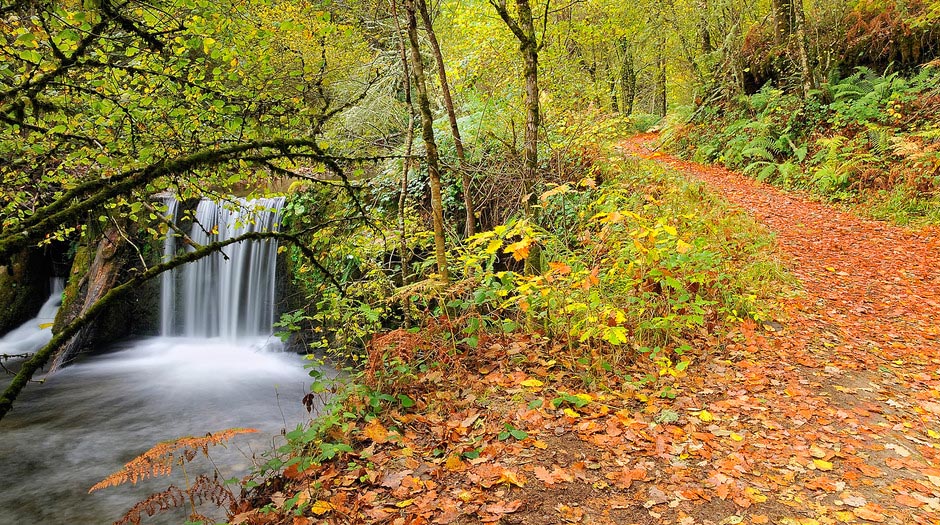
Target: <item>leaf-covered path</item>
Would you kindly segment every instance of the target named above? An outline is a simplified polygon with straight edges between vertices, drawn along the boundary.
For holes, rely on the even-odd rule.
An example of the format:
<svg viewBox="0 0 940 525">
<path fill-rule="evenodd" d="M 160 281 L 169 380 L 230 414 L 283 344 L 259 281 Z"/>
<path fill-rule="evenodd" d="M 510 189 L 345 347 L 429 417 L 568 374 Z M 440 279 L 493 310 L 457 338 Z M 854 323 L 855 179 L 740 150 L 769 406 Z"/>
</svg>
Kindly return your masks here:
<svg viewBox="0 0 940 525">
<path fill-rule="evenodd" d="M 522 524 L 830 525 L 840 523 L 940 524 L 940 343 L 935 319 L 940 312 L 940 287 L 933 263 L 940 255 L 935 236 L 868 221 L 755 182 L 725 170 L 687 163 L 649 150 L 650 136 L 640 136 L 622 143 L 624 153 L 660 162 L 703 182 L 776 231 L 779 255 L 802 282 L 802 292 L 784 297 L 777 316 L 759 325 L 749 320 L 722 334 L 705 333 L 692 353 L 689 369 L 660 379 L 674 382 L 674 399 L 659 396 L 661 384 L 645 385 L 623 379 L 643 376 L 653 364 L 642 358 L 613 371 L 592 365 L 591 347 L 574 347 L 534 334 L 516 333 L 482 338 L 476 348 L 448 361 L 448 346 L 419 346 L 420 335 L 396 330 L 373 342 L 376 348 L 437 350 L 446 367 L 416 372 L 406 380 L 411 409 L 392 408 L 369 419 L 338 426 L 331 437 L 353 444 L 353 452 L 301 470 L 294 465 L 269 489 L 268 500 L 279 508 L 289 501 L 309 503 L 309 516 L 267 513 L 250 503 L 231 521 L 236 524 L 391 523 L 396 525 L 497 523 Z M 370 402 L 354 395 L 345 402 L 353 413 Z"/>
<path fill-rule="evenodd" d="M 778 322 L 746 334 L 748 359 L 726 366 L 712 362 L 713 373 L 725 376 L 726 389 L 716 403 L 728 408 L 727 417 L 737 418 L 731 410 L 740 411 L 740 432 L 748 432 L 750 468 L 761 469 L 785 496 L 787 472 L 792 473 L 792 500 L 816 512 L 803 518 L 808 522 L 828 520 L 909 523 L 940 523 L 940 286 L 940 238 L 934 230 L 916 232 L 865 219 L 755 181 L 728 170 L 686 162 L 651 150 L 652 136 L 636 136 L 622 143 L 626 152 L 666 164 L 706 183 L 774 231 L 787 266 L 801 281 L 806 294 L 789 301 Z"/>
</svg>

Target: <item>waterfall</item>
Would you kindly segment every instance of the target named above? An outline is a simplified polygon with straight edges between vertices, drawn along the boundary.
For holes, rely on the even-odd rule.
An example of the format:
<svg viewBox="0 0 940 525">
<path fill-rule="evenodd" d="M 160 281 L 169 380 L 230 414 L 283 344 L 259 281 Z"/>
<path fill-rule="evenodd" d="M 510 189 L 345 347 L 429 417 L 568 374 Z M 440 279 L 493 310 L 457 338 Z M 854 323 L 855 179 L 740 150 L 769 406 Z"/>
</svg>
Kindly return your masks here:
<svg viewBox="0 0 940 525">
<path fill-rule="evenodd" d="M 175 269 L 163 273 L 161 277 L 161 335 L 169 335 L 173 330 L 176 309 L 175 303 L 177 273 Z M 164 251 L 163 262 L 167 262 L 176 254 L 177 246 L 175 232 L 170 228 L 164 241 Z M 167 220 L 174 225 L 178 222 L 179 202 L 171 197 L 164 200 L 167 207 Z"/>
<path fill-rule="evenodd" d="M 230 245 L 217 252 L 182 267 L 164 280 L 162 288 L 161 313 L 162 335 L 183 335 L 189 337 L 219 337 L 230 339 L 248 336 L 271 334 L 274 319 L 275 277 L 277 246 L 276 240 L 242 242 Z M 220 203 L 206 199 L 200 201 L 196 209 L 186 248 L 192 252 L 198 246 L 234 238 L 249 232 L 277 231 L 284 197 Z M 178 241 L 169 239 L 165 243 L 165 258 L 170 258 L 176 253 Z M 179 221 L 179 206 L 168 209 L 175 215 L 174 220 Z"/>
<path fill-rule="evenodd" d="M 64 288 L 64 278 L 54 277 L 51 281 L 50 286 L 51 292 L 49 297 L 41 307 L 35 318 L 29 320 L 0 338 L 0 354 L 27 354 L 35 352 L 47 344 L 53 337 L 51 326 L 62 301 L 62 295 Z"/>
</svg>

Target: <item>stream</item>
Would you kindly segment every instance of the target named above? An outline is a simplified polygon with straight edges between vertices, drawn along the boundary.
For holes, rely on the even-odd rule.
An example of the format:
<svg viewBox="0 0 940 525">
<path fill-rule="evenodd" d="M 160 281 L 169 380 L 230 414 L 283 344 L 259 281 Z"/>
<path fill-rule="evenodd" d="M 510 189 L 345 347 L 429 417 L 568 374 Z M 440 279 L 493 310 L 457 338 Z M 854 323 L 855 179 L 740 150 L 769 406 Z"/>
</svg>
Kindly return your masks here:
<svg viewBox="0 0 940 525">
<path fill-rule="evenodd" d="M 310 418 L 300 401 L 311 383 L 301 356 L 271 350 L 269 338 L 244 339 L 234 342 L 218 339 L 156 337 L 129 342 L 100 355 L 88 357 L 48 378 L 46 383 L 30 385 L 18 399 L 13 411 L 0 423 L 0 525 L 49 524 L 111 524 L 136 502 L 172 483 L 185 487 L 185 479 L 178 475 L 87 494 L 90 487 L 160 441 L 236 427 L 257 428 L 260 432 L 235 437 L 227 447 L 212 447 L 209 454 L 224 479 L 244 476 L 279 439 L 282 429 L 292 430 Z M 146 523 L 183 523 L 187 515 L 185 509 Z M 190 476 L 213 472 L 210 464 L 188 466 Z"/>
</svg>

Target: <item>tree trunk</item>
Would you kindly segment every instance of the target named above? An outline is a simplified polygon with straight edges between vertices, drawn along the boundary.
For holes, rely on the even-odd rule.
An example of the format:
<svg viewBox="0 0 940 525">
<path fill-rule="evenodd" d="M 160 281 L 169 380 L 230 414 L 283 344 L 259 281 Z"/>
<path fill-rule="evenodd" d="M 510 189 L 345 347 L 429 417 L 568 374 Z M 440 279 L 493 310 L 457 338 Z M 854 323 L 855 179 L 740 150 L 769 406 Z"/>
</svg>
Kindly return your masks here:
<svg viewBox="0 0 940 525">
<path fill-rule="evenodd" d="M 708 22 L 707 15 L 708 11 L 707 0 L 701 0 L 699 4 L 699 13 L 698 32 L 701 50 L 702 54 L 708 54 L 714 52 L 714 47 L 711 41 L 711 37 L 708 28 Z"/>
<path fill-rule="evenodd" d="M 416 0 L 416 4 L 428 36 L 435 59 L 445 107 L 448 117 L 459 163 L 459 169 L 462 187 L 463 199 L 466 212 L 466 219 L 465 233 L 468 238 L 476 233 L 475 217 L 474 212 L 475 208 L 471 191 L 471 180 L 468 172 L 465 152 L 458 125 L 446 72 L 445 65 L 440 47 L 425 0 Z"/>
<path fill-rule="evenodd" d="M 655 87 L 654 98 L 654 104 L 653 113 L 661 117 L 665 117 L 667 109 L 667 96 L 666 73 L 666 62 L 661 50 L 656 57 Z"/>
<path fill-rule="evenodd" d="M 418 39 L 415 0 L 406 0 L 404 4 L 407 15 L 407 26 L 408 38 L 410 43 L 412 67 L 418 95 L 418 107 L 421 115 L 422 127 L 422 136 L 426 150 L 428 172 L 430 183 L 432 215 L 434 229 L 435 251 L 439 277 L 441 281 L 445 283 L 449 281 L 449 273 L 447 263 L 445 243 L 439 157 L 433 129 L 433 117 L 430 106 L 423 63 Z"/>
<path fill-rule="evenodd" d="M 527 209 L 535 200 L 532 192 L 538 169 L 538 132 L 540 121 L 538 72 L 538 55 L 540 48 L 536 34 L 529 0 L 515 0 L 517 17 L 513 18 L 508 11 L 505 0 L 490 0 L 491 4 L 516 37 L 520 44 L 519 48 L 524 61 L 526 124 L 524 142 L 524 149 L 526 205 Z"/>
<path fill-rule="evenodd" d="M 621 99 L 621 108 L 623 116 L 629 116 L 632 112 L 634 103 L 636 96 L 636 76 L 633 53 L 629 43 L 626 38 L 622 38 L 619 43 L 623 54 L 623 59 L 621 65 L 620 77 Z"/>
<path fill-rule="evenodd" d="M 406 133 L 405 157 L 402 161 L 402 174 L 398 204 L 398 221 L 401 264 L 401 278 L 403 286 L 409 284 L 410 276 L 410 263 L 411 255 L 407 245 L 407 238 L 405 221 L 406 205 L 411 157 L 413 151 L 415 116 L 415 112 L 412 99 L 411 74 L 407 56 L 405 40 L 400 23 L 397 10 L 397 0 L 391 0 L 392 15 L 395 21 L 399 44 L 400 58 L 403 70 L 403 78 L 405 93 L 405 102 L 409 112 L 408 126 Z M 411 299 L 405 298 L 405 324 L 409 323 L 408 311 Z"/>
<path fill-rule="evenodd" d="M 785 45 L 793 31 L 794 20 L 793 11 L 793 0 L 772 0 L 772 16 L 775 30 L 774 41 L 777 45 Z"/>
<path fill-rule="evenodd" d="M 807 44 L 807 37 L 805 29 L 805 21 L 803 0 L 793 0 L 792 8 L 794 16 L 795 28 L 795 34 L 797 42 L 797 49 L 799 57 L 801 74 L 801 85 L 803 97 L 806 98 L 815 87 L 814 73 L 809 62 Z"/>
</svg>

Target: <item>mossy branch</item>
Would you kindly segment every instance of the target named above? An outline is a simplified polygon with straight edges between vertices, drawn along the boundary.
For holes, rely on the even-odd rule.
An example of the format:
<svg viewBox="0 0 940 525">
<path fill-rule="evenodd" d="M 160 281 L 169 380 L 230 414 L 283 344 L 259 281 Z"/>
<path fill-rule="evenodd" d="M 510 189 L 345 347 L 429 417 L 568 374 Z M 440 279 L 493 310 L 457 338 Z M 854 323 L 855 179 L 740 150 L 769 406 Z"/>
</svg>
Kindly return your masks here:
<svg viewBox="0 0 940 525">
<path fill-rule="evenodd" d="M 339 166 L 339 162 L 372 162 L 382 160 L 388 157 L 345 158 L 325 155 L 314 138 L 278 139 L 263 141 L 255 141 L 219 148 L 211 148 L 188 155 L 155 163 L 146 167 L 126 171 L 116 176 L 88 181 L 69 190 L 53 202 L 39 209 L 19 224 L 19 230 L 0 235 L 0 261 L 4 261 L 20 250 L 40 242 L 62 225 L 77 222 L 89 211 L 99 208 L 111 199 L 128 194 L 135 189 L 164 176 L 182 174 L 201 168 L 235 161 L 253 153 L 271 152 L 266 155 L 267 159 L 301 157 L 325 164 L 344 178 L 344 185 L 349 192 L 355 192 Z M 315 153 L 299 152 L 299 148 L 311 148 Z M 360 212 L 364 212 L 359 204 Z"/>
</svg>

